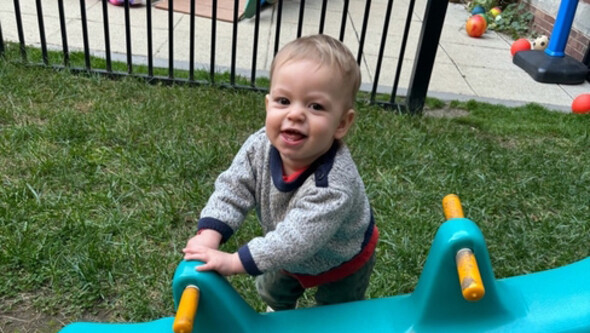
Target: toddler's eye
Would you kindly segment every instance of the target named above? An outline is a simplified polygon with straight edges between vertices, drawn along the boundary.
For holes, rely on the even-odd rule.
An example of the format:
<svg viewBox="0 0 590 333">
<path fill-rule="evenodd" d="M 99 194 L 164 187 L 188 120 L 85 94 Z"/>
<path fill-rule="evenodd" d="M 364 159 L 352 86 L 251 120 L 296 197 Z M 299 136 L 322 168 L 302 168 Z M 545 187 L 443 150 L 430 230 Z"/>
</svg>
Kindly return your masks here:
<svg viewBox="0 0 590 333">
<path fill-rule="evenodd" d="M 324 110 L 324 107 L 320 104 L 314 103 L 309 106 L 314 110 L 319 111 Z"/>
<path fill-rule="evenodd" d="M 279 99 L 278 97 L 276 101 L 278 104 L 285 105 L 289 105 L 290 103 L 290 102 L 287 98 L 281 97 Z"/>
</svg>

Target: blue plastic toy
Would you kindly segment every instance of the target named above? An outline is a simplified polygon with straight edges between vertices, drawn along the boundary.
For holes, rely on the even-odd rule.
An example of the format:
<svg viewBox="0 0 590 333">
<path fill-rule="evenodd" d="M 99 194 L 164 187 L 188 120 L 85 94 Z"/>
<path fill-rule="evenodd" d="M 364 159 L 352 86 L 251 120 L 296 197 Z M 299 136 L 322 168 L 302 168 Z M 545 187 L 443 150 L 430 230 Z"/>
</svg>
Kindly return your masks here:
<svg viewBox="0 0 590 333">
<path fill-rule="evenodd" d="M 62 328 L 61 333 L 93 333 L 173 332 L 174 324 L 176 333 L 261 332 L 382 332 L 590 332 L 590 257 L 560 268 L 497 280 L 494 276 L 485 242 L 479 228 L 471 221 L 464 218 L 458 198 L 450 194 L 442 201 L 448 221 L 441 225 L 435 237 L 423 271 L 414 292 L 409 294 L 334 305 L 269 313 L 258 313 L 247 304 L 224 278 L 214 272 L 198 272 L 194 269 L 201 263 L 194 261 L 181 261 L 173 277 L 173 295 L 177 312 L 176 318 L 169 317 L 146 323 L 123 324 L 75 323 Z"/>
<path fill-rule="evenodd" d="M 483 14 L 485 14 L 485 10 L 483 6 L 479 5 L 475 5 L 477 6 L 474 6 L 471 12 L 472 15 Z"/>
<path fill-rule="evenodd" d="M 544 51 L 534 50 L 518 52 L 513 58 L 513 63 L 525 70 L 533 79 L 539 82 L 565 84 L 580 84 L 585 81 L 589 71 L 588 67 L 581 62 L 565 54 L 565 49 L 573 22 L 576 10 L 578 4 L 578 0 L 562 0 L 560 5 L 547 48 Z"/>
</svg>

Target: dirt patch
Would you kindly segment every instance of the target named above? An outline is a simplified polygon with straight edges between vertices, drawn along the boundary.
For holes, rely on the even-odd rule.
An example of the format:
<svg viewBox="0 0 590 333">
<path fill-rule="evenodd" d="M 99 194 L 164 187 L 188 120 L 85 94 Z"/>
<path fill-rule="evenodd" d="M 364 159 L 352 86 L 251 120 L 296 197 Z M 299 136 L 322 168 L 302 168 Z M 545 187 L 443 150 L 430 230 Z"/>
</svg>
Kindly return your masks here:
<svg viewBox="0 0 590 333">
<path fill-rule="evenodd" d="M 54 333 L 60 330 L 66 325 L 73 321 L 80 321 L 103 322 L 107 321 L 111 317 L 105 312 L 101 312 L 91 315 L 87 315 L 81 318 L 73 318 L 71 314 L 60 313 L 53 315 L 45 313 L 32 305 L 31 298 L 35 296 L 31 294 L 23 294 L 20 301 L 16 300 L 6 300 L 2 308 L 8 308 L 9 310 L 0 309 L 0 333 Z"/>
<path fill-rule="evenodd" d="M 454 118 L 463 117 L 469 115 L 469 112 L 465 110 L 456 108 L 447 107 L 445 108 L 428 110 L 430 109 L 425 109 L 423 114 L 425 117 L 442 118 Z"/>
<path fill-rule="evenodd" d="M 0 315 L 0 332 L 3 333 L 53 333 L 59 331 L 65 324 L 62 318 L 52 318 L 40 313 L 33 313 L 31 311 L 23 313 L 22 312 L 5 314 Z"/>
<path fill-rule="evenodd" d="M 105 313 L 103 314 L 99 313 L 95 315 L 87 316 L 80 318 L 74 319 L 61 314 L 52 316 L 30 309 L 26 311 L 16 311 L 5 314 L 0 314 L 0 333 L 54 333 L 60 330 L 66 325 L 73 321 L 90 322 L 109 322 L 109 316 Z"/>
</svg>

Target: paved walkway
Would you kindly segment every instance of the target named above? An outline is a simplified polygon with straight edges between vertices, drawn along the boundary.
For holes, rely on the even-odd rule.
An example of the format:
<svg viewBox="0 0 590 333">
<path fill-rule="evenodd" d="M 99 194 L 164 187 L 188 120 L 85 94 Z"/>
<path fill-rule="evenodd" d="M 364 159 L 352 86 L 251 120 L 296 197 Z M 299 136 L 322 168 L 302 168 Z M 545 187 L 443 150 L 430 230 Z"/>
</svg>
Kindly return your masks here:
<svg viewBox="0 0 590 333">
<path fill-rule="evenodd" d="M 465 33 L 464 26 L 468 14 L 463 5 L 450 3 L 448 9 L 432 76 L 428 95 L 446 100 L 475 100 L 512 106 L 535 102 L 556 110 L 569 111 L 573 99 L 581 93 L 590 93 L 590 83 L 586 81 L 579 85 L 539 84 L 520 68 L 513 64 L 509 50 L 512 42 L 509 38 L 490 30 L 480 38 L 471 38 Z M 381 92 L 391 92 L 387 87 L 392 85 L 399 55 L 399 47 L 409 0 L 395 0 L 388 35 L 388 41 L 379 81 Z M 370 89 L 374 78 L 380 39 L 387 5 L 387 0 L 373 0 L 362 64 L 363 88 Z M 273 55 L 276 13 L 276 7 L 265 7 L 261 13 L 260 39 L 256 65 L 262 75 L 266 75 Z M 408 85 L 425 6 L 427 0 L 417 0 L 412 17 L 412 25 L 399 84 L 401 96 L 405 94 L 405 89 Z M 163 10 L 152 8 L 155 66 L 168 67 L 168 13 Z M 136 63 L 146 63 L 147 48 L 145 14 L 145 6 L 130 9 L 131 19 L 132 52 Z M 102 23 L 102 8 L 100 0 L 86 0 L 91 53 L 104 56 L 104 38 Z M 188 68 L 189 15 L 174 12 L 174 60 L 179 67 Z M 237 68 L 248 69 L 239 71 L 249 77 L 252 61 L 252 41 L 254 33 L 254 19 L 246 19 L 239 22 Z M 124 9 L 108 4 L 111 44 L 114 59 L 125 60 Z M 351 0 L 349 9 L 345 42 L 356 55 L 365 4 L 364 0 Z M 64 0 L 67 22 L 68 43 L 71 50 L 83 48 L 80 18 L 79 0 Z M 197 17 L 196 56 L 197 68 L 209 68 L 211 19 Z M 44 20 L 47 42 L 53 49 L 61 49 L 58 9 L 55 2 L 43 2 Z M 221 70 L 229 68 L 232 37 L 232 24 L 219 22 L 217 26 L 217 64 Z M 26 45 L 40 45 L 35 0 L 21 0 Z M 299 12 L 299 1 L 285 0 L 282 19 L 281 45 L 295 38 Z M 18 41 L 14 14 L 14 8 L 12 2 L 0 8 L 0 22 L 5 40 Z M 338 36 L 342 14 L 342 0 L 330 0 L 324 33 Z M 321 7 L 321 1 L 307 1 L 303 34 L 317 33 Z"/>
</svg>

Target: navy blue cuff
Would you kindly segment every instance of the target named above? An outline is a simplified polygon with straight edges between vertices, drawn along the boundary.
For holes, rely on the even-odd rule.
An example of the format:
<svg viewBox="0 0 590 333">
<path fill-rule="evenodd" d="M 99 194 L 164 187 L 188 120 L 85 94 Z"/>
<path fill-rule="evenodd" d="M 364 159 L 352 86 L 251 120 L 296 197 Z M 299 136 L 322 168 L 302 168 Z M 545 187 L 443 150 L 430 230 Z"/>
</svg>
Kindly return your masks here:
<svg viewBox="0 0 590 333">
<path fill-rule="evenodd" d="M 363 242 L 361 246 L 361 249 L 364 249 L 365 247 L 370 241 L 372 237 L 373 231 L 374 233 L 375 223 L 372 210 L 371 208 L 370 213 L 370 222 L 368 227 L 365 233 Z"/>
<path fill-rule="evenodd" d="M 220 233 L 222 237 L 221 243 L 225 243 L 233 234 L 233 229 L 223 222 L 214 218 L 204 217 L 199 220 L 198 225 L 198 230 L 207 229 L 211 229 L 216 231 Z"/>
<path fill-rule="evenodd" d="M 238 255 L 247 273 L 253 276 L 261 275 L 262 273 L 258 268 L 253 259 L 250 251 L 248 247 L 248 245 L 245 245 L 238 249 Z"/>
</svg>

